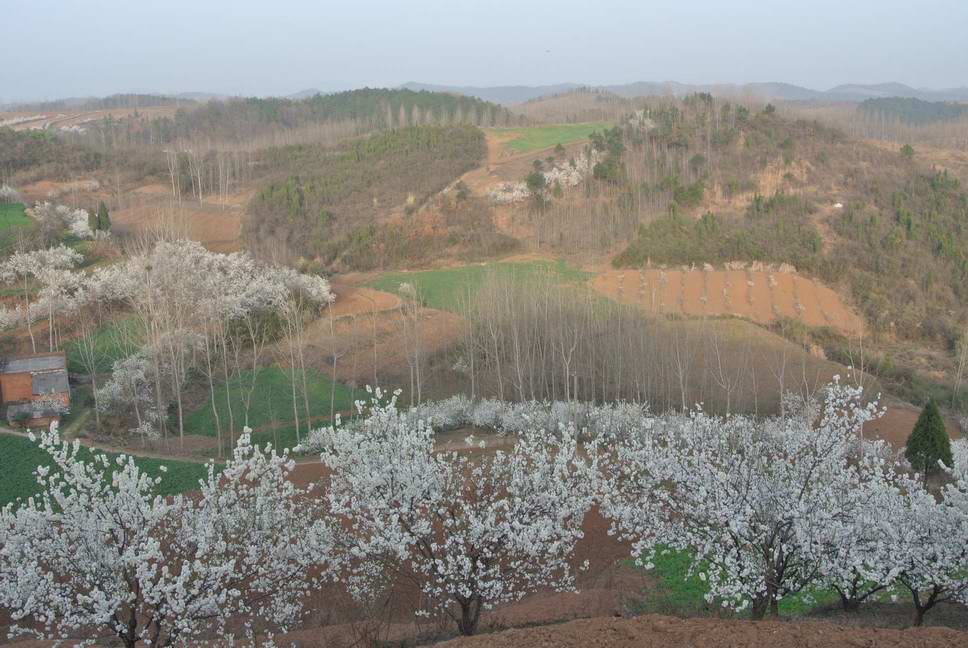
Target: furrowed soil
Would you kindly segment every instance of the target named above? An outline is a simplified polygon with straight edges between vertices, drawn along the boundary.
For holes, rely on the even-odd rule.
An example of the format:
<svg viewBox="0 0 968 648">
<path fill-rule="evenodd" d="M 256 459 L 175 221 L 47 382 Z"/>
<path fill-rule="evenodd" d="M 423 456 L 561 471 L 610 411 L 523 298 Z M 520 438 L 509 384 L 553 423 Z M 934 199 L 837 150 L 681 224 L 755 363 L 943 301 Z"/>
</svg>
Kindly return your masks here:
<svg viewBox="0 0 968 648">
<path fill-rule="evenodd" d="M 703 648 L 838 648 L 851 646 L 877 648 L 949 648 L 968 645 L 968 633 L 942 628 L 923 628 L 902 630 L 846 627 L 819 622 L 734 621 L 710 618 L 681 619 L 654 615 L 647 615 L 631 619 L 601 618 L 586 619 L 545 627 L 509 630 L 499 633 L 452 640 L 435 645 L 450 648 Z"/>
<path fill-rule="evenodd" d="M 593 289 L 621 303 L 637 306 L 650 313 L 675 314 L 694 316 L 733 316 L 747 319 L 759 324 L 769 324 L 780 318 L 798 319 L 810 327 L 829 327 L 851 337 L 863 333 L 863 321 L 834 291 L 815 280 L 794 273 L 760 269 L 729 270 L 721 269 L 664 269 L 650 268 L 638 270 L 607 270 L 598 274 L 590 283 Z"/>
</svg>

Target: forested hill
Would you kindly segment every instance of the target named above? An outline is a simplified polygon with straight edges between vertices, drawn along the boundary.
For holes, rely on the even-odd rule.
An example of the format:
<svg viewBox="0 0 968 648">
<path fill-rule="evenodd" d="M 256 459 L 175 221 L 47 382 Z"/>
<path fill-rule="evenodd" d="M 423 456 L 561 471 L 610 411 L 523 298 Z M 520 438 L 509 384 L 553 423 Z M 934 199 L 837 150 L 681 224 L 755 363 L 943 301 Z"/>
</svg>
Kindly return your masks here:
<svg viewBox="0 0 968 648">
<path fill-rule="evenodd" d="M 441 191 L 464 173 L 480 164 L 486 153 L 483 131 L 470 125 L 420 126 L 384 131 L 346 143 L 335 150 L 315 145 L 299 145 L 273 148 L 262 153 L 260 163 L 269 168 L 280 170 L 254 197 L 250 203 L 243 233 L 250 248 L 258 252 L 268 247 L 311 257 L 319 256 L 334 262 L 361 246 L 369 249 L 367 240 L 373 235 L 372 226 L 378 219 L 393 212 L 410 213 L 431 196 Z"/>
<path fill-rule="evenodd" d="M 896 120 L 913 125 L 923 125 L 936 122 L 954 120 L 968 114 L 968 105 L 949 102 L 930 102 L 911 97 L 892 97 L 886 98 L 869 99 L 859 104 L 858 110 L 867 116 L 881 119 Z"/>
</svg>

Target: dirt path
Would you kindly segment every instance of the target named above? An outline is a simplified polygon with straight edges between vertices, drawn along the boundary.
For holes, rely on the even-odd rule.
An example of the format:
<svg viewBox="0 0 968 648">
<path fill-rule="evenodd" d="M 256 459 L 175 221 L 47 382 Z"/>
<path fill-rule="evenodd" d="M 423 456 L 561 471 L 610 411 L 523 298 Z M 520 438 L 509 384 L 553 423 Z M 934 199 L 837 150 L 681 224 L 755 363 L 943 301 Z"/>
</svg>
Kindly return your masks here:
<svg viewBox="0 0 968 648">
<path fill-rule="evenodd" d="M 193 463 L 208 463 L 209 457 L 205 456 L 199 456 L 195 453 L 217 447 L 215 437 L 195 435 L 184 435 L 185 445 L 181 448 L 177 435 L 169 438 L 170 449 L 166 450 L 156 447 L 139 447 L 134 441 L 130 444 L 121 444 L 100 442 L 86 437 L 79 437 L 70 441 L 77 440 L 82 446 L 107 453 L 120 454 L 137 457 Z M 25 432 L 4 427 L 0 427 L 0 433 L 25 438 L 29 435 Z"/>
</svg>

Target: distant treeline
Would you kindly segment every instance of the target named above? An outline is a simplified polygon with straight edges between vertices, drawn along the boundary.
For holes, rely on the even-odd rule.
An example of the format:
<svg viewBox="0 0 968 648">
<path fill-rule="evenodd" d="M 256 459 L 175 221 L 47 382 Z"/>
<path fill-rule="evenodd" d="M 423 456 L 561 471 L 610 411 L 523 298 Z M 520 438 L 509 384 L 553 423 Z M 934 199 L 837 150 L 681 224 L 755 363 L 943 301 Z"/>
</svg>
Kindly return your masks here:
<svg viewBox="0 0 968 648">
<path fill-rule="evenodd" d="M 923 125 L 936 122 L 954 120 L 968 114 L 968 105 L 949 102 L 931 102 L 913 98 L 889 97 L 885 98 L 868 99 L 858 105 L 858 110 L 869 117 L 891 120 L 897 120 L 907 124 L 916 125 Z"/>
<path fill-rule="evenodd" d="M 221 101 L 213 100 L 189 109 L 179 110 L 176 115 L 102 124 L 99 128 L 109 130 L 99 139 L 123 145 L 144 145 L 202 141 L 225 143 L 243 142 L 272 132 L 302 128 L 315 124 L 353 122 L 365 131 L 423 125 L 469 124 L 479 126 L 507 125 L 519 123 L 520 119 L 501 106 L 474 98 L 435 92 L 394 89 L 361 89 L 298 100 L 279 98 L 244 98 Z"/>
<path fill-rule="evenodd" d="M 52 101 L 9 105 L 8 110 L 45 112 L 62 111 L 82 111 L 105 110 L 121 108 L 133 108 L 178 105 L 184 106 L 196 104 L 193 100 L 161 95 L 128 93 L 111 95 L 103 98 L 71 98 Z"/>
</svg>

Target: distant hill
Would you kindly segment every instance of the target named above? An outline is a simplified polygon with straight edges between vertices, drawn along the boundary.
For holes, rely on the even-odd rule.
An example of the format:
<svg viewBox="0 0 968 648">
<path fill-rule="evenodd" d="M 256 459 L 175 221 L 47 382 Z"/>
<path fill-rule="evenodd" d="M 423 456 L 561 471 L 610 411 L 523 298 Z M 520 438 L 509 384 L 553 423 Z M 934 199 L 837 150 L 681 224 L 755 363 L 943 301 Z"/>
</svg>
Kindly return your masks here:
<svg viewBox="0 0 968 648">
<path fill-rule="evenodd" d="M 5 106 L 0 106 L 3 110 L 18 111 L 35 111 L 40 112 L 105 110 L 117 108 L 139 108 L 170 105 L 181 103 L 193 103 L 196 99 L 186 96 L 175 96 L 139 93 L 116 94 L 101 98 L 93 97 L 74 97 L 42 102 L 12 104 Z"/>
<path fill-rule="evenodd" d="M 569 83 L 535 86 L 496 86 L 492 87 L 452 86 L 408 82 L 400 86 L 404 90 L 441 92 L 471 96 L 496 103 L 507 104 L 520 103 L 544 96 L 559 94 L 580 88 L 581 84 Z"/>
<path fill-rule="evenodd" d="M 968 87 L 963 87 L 937 90 L 929 89 L 916 89 L 900 83 L 860 84 L 845 84 L 823 91 L 780 82 L 763 82 L 743 84 L 688 84 L 671 81 L 659 82 L 639 81 L 634 83 L 597 86 L 586 84 L 568 83 L 534 86 L 500 86 L 486 87 L 438 85 L 410 82 L 400 87 L 416 90 L 422 89 L 472 96 L 497 103 L 508 104 L 520 103 L 545 96 L 554 95 L 585 87 L 603 90 L 622 97 L 661 96 L 675 96 L 680 97 L 699 92 L 703 92 L 722 97 L 754 96 L 769 100 L 833 102 L 860 102 L 870 98 L 889 97 L 910 97 L 928 101 L 968 101 Z"/>
<path fill-rule="evenodd" d="M 911 97 L 892 96 L 883 98 L 870 98 L 859 104 L 858 110 L 868 115 L 890 120 L 897 120 L 908 124 L 921 125 L 942 121 L 954 120 L 968 114 L 968 105 L 949 102 L 930 102 Z"/>
<path fill-rule="evenodd" d="M 307 99 L 319 95 L 326 95 L 349 91 L 360 88 L 359 84 L 354 84 L 343 81 L 327 81 L 318 86 L 301 90 L 284 96 L 283 98 L 295 100 Z"/>
</svg>

